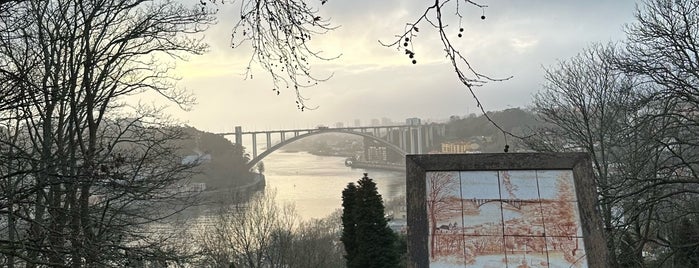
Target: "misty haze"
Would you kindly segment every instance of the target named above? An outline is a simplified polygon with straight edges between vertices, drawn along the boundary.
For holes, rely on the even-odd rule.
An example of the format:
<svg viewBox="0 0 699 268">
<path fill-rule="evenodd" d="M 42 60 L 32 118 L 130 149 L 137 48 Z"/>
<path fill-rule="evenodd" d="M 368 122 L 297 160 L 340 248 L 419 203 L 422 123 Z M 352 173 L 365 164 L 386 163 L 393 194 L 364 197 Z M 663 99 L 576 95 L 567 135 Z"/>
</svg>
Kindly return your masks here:
<svg viewBox="0 0 699 268">
<path fill-rule="evenodd" d="M 0 0 L 0 267 L 418 267 L 408 254 L 409 218 L 406 197 L 406 155 L 560 152 L 585 152 L 591 156 L 595 196 L 589 196 L 600 216 L 608 267 L 699 267 L 699 58 L 699 2 L 692 0 L 585 1 L 399 0 L 374 1 L 306 0 Z M 581 216 L 573 202 L 575 184 L 563 175 L 542 184 L 529 173 L 511 179 L 508 174 L 468 198 L 460 193 L 434 207 L 430 248 L 432 267 L 589 267 L 582 242 Z M 527 231 L 537 239 L 507 237 L 506 222 Z M 457 173 L 435 174 L 446 185 L 457 185 Z M 559 230 L 547 231 L 536 217 L 557 222 Z M 458 240 L 457 228 L 467 229 L 475 238 Z M 523 201 L 513 193 L 526 193 L 534 202 Z M 557 188 L 557 194 L 541 195 L 541 190 Z M 481 188 L 481 177 L 469 181 Z M 571 237 L 556 234 L 573 229 Z M 475 218 L 471 225 L 455 222 Z"/>
</svg>

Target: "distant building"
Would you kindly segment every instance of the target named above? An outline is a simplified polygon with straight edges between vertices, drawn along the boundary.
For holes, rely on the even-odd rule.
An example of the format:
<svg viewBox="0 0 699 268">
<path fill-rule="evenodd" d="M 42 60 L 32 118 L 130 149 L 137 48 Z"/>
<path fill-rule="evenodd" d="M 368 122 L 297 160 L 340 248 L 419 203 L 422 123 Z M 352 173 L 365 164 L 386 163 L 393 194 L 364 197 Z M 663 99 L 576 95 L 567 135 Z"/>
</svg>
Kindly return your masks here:
<svg viewBox="0 0 699 268">
<path fill-rule="evenodd" d="M 406 125 L 421 125 L 421 119 L 419 118 L 407 118 L 405 122 L 406 122 Z"/>
<path fill-rule="evenodd" d="M 202 192 L 206 190 L 206 185 L 205 183 L 197 182 L 193 182 L 186 185 L 187 190 L 193 192 Z"/>
<path fill-rule="evenodd" d="M 344 128 L 344 123 L 340 122 L 336 122 L 338 123 L 335 123 L 335 127 L 338 128 Z"/>
<path fill-rule="evenodd" d="M 206 184 L 201 182 L 192 182 L 190 183 L 185 183 L 173 185 L 169 187 L 168 187 L 167 191 L 168 193 L 179 194 L 194 194 L 202 192 L 206 190 Z"/>
<path fill-rule="evenodd" d="M 369 146 L 367 153 L 367 161 L 374 162 L 386 162 L 388 158 L 387 155 L 387 151 L 386 147 L 382 146 Z"/>
<path fill-rule="evenodd" d="M 479 144 L 465 141 L 455 141 L 453 142 L 445 142 L 441 143 L 441 153 L 476 153 L 480 147 L 481 146 Z"/>
<path fill-rule="evenodd" d="M 371 119 L 371 126 L 379 126 L 380 124 L 380 120 L 378 119 Z"/>
<path fill-rule="evenodd" d="M 381 124 L 385 126 L 389 126 L 394 124 L 393 123 L 391 119 L 389 118 L 384 117 L 382 118 L 381 119 Z"/>
<path fill-rule="evenodd" d="M 194 164 L 194 165 L 207 163 L 211 162 L 212 158 L 210 154 L 206 153 L 206 154 L 199 152 L 196 153 L 198 154 L 184 156 L 180 163 L 184 165 L 189 165 Z"/>
<path fill-rule="evenodd" d="M 361 122 L 360 119 L 355 119 L 354 121 L 354 125 L 355 127 L 359 127 L 361 126 Z"/>
</svg>

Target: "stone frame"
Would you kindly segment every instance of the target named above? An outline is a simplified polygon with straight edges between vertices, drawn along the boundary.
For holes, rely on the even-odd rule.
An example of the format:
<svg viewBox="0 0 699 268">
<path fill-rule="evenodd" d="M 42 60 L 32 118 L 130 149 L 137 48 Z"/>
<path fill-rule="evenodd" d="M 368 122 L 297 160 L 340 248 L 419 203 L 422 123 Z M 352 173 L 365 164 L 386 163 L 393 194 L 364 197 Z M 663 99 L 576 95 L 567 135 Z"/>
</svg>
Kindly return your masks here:
<svg viewBox="0 0 699 268">
<path fill-rule="evenodd" d="M 586 153 L 574 153 L 496 153 L 474 154 L 446 154 L 412 155 L 406 156 L 406 186 L 408 237 L 408 267 L 420 268 L 429 267 L 428 242 L 428 222 L 426 208 L 426 173 L 437 171 L 486 171 L 509 170 L 572 170 L 579 211 L 588 267 L 607 267 L 608 252 L 601 217 L 597 207 L 598 202 L 590 155 Z"/>
</svg>

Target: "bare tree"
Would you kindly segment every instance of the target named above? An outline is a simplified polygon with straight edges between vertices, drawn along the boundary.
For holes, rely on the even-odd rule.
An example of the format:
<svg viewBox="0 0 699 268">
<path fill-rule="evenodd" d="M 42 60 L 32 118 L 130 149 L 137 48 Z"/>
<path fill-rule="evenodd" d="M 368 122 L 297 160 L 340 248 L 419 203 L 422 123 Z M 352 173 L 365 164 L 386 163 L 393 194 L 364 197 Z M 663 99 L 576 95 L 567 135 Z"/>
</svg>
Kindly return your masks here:
<svg viewBox="0 0 699 268">
<path fill-rule="evenodd" d="M 341 219 L 342 211 L 337 210 L 327 217 L 322 219 L 312 219 L 301 223 L 294 235 L 291 247 L 291 252 L 288 261 L 290 267 L 345 267 L 346 264 L 343 255 L 345 252 L 340 240 L 342 225 Z"/>
<path fill-rule="evenodd" d="M 453 217 L 461 212 L 461 203 L 460 197 L 454 196 L 452 190 L 459 186 L 458 176 L 452 172 L 432 172 L 427 175 L 427 214 L 429 219 L 431 232 L 430 243 L 430 256 L 433 258 L 437 256 L 438 249 L 436 244 L 439 222 Z"/>
<path fill-rule="evenodd" d="M 246 203 L 236 201 L 232 204 L 225 204 L 220 208 L 220 212 L 213 216 L 213 224 L 206 227 L 200 233 L 200 246 L 204 256 L 203 265 L 211 267 L 227 267 L 231 265 L 238 267 L 278 267 L 286 263 L 289 256 L 288 252 L 291 241 L 291 235 L 295 230 L 298 219 L 293 207 L 289 205 L 281 206 L 277 205 L 275 191 L 265 191 L 254 194 Z"/>
<path fill-rule="evenodd" d="M 171 65 L 168 59 L 177 60 L 188 54 L 202 53 L 207 47 L 190 35 L 204 30 L 213 19 L 210 11 L 194 6 L 188 8 L 174 1 L 131 0 L 127 1 L 15 1 L 0 17 L 0 27 L 16 31 L 2 31 L 0 38 L 0 79 L 5 87 L 1 90 L 20 96 L 2 108 L 13 112 L 2 113 L 4 122 L 16 121 L 20 143 L 11 139 L 3 140 L 3 144 L 15 148 L 16 154 L 27 155 L 25 177 L 18 177 L 27 187 L 11 195 L 21 207 L 10 211 L 16 218 L 15 224 L 22 238 L 4 240 L 1 253 L 28 267 L 47 266 L 57 267 L 118 266 L 140 259 L 158 262 L 177 261 L 179 257 L 165 242 L 168 236 L 153 236 L 154 232 L 146 229 L 180 209 L 182 205 L 169 202 L 185 195 L 171 186 L 187 177 L 190 165 L 181 165 L 170 140 L 182 138 L 180 131 L 160 119 L 157 111 L 127 108 L 118 104 L 122 97 L 145 91 L 157 92 L 178 104 L 185 105 L 191 100 L 174 86 L 174 81 L 168 74 Z"/>
<path fill-rule="evenodd" d="M 24 203 L 31 191 L 30 178 L 31 168 L 29 165 L 31 156 L 25 154 L 23 149 L 28 147 L 27 143 L 26 136 L 22 135 L 23 129 L 20 124 L 22 116 L 15 111 L 8 109 L 0 113 L 0 157 L 0 235 L 0 241 L 3 249 L 0 252 L 7 252 L 7 254 L 0 255 L 0 265 L 12 268 L 15 263 L 15 256 L 19 250 L 21 236 L 17 222 L 21 222 L 21 215 L 20 211 Z"/>
<path fill-rule="evenodd" d="M 699 21 L 698 4 L 693 1 L 645 1 L 636 12 L 637 22 L 627 26 L 628 39 L 622 48 L 595 46 L 552 70 L 547 70 L 547 82 L 535 101 L 538 114 L 553 127 L 542 130 L 528 141 L 533 148 L 550 151 L 583 150 L 594 154 L 593 162 L 600 195 L 600 205 L 608 235 L 608 245 L 612 253 L 611 266 L 645 266 L 653 263 L 646 256 L 650 255 L 657 259 L 653 265 L 663 265 L 667 262 L 685 265 L 673 257 L 678 252 L 685 252 L 699 246 L 699 240 L 692 241 L 672 239 L 683 222 L 696 220 L 699 215 L 696 209 L 698 154 L 697 117 L 699 106 L 697 99 L 696 44 Z"/>
<path fill-rule="evenodd" d="M 291 90 L 296 96 L 297 109 L 303 110 L 315 108 L 306 106 L 306 99 L 302 96 L 301 89 L 315 85 L 330 78 L 332 76 L 322 77 L 317 76 L 311 72 L 310 60 L 332 60 L 340 55 L 325 56 L 322 51 L 310 47 L 308 43 L 311 39 L 324 34 L 336 28 L 332 26 L 328 19 L 321 16 L 319 7 L 310 4 L 303 0 L 277 1 L 259 0 L 245 0 L 239 2 L 240 8 L 240 18 L 233 28 L 231 47 L 236 48 L 249 44 L 252 49 L 252 53 L 247 67 L 246 78 L 253 78 L 252 68 L 257 64 L 272 77 L 273 86 L 272 90 L 278 94 L 282 91 Z M 323 0 L 320 5 L 325 4 L 327 0 Z"/>
<path fill-rule="evenodd" d="M 474 68 L 466 57 L 460 52 L 459 48 L 454 46 L 451 40 L 455 33 L 458 38 L 462 37 L 464 30 L 463 17 L 462 12 L 467 8 L 477 8 L 482 10 L 481 19 L 486 20 L 485 9 L 489 6 L 470 0 L 463 1 L 441 0 L 430 1 L 430 2 L 419 17 L 412 22 L 408 22 L 401 33 L 397 35 L 395 40 L 389 43 L 379 42 L 386 47 L 396 47 L 401 53 L 406 55 L 411 59 L 413 64 L 417 64 L 416 55 L 417 51 L 413 48 L 413 44 L 418 37 L 420 32 L 435 31 L 440 38 L 441 44 L 446 54 L 446 57 L 453 68 L 457 78 L 469 92 L 476 102 L 483 115 L 501 131 L 506 135 L 515 136 L 500 127 L 489 117 L 480 101 L 474 91 L 474 87 L 479 87 L 489 82 L 507 80 L 511 77 L 499 78 L 495 78 L 479 72 Z M 459 21 L 458 33 L 454 32 L 448 32 L 447 24 L 455 18 Z M 453 28 L 455 32 L 457 28 Z"/>
<path fill-rule="evenodd" d="M 208 267 L 344 267 L 344 250 L 340 241 L 341 225 L 340 216 L 342 212 L 338 211 L 323 219 L 300 220 L 292 205 L 286 204 L 279 206 L 274 189 L 256 193 L 248 200 L 237 197 L 224 202 L 215 215 L 206 216 L 209 220 L 194 237 L 200 253 L 195 265 Z"/>
<path fill-rule="evenodd" d="M 633 89 L 633 81 L 622 73 L 614 70 L 611 60 L 615 52 L 613 46 L 594 45 L 568 61 L 562 62 L 555 68 L 546 70 L 546 82 L 543 88 L 535 97 L 534 103 L 536 112 L 550 127 L 539 129 L 537 134 L 524 141 L 533 149 L 543 151 L 587 151 L 593 155 L 593 165 L 601 199 L 600 206 L 608 236 L 608 246 L 612 252 L 616 251 L 617 238 L 613 232 L 620 222 L 615 212 L 615 198 L 619 190 L 629 186 L 613 169 L 618 166 L 624 155 L 633 152 L 628 146 L 628 136 L 635 131 L 631 125 L 635 113 L 635 97 Z M 619 266 L 613 253 L 610 261 L 613 266 Z"/>
<path fill-rule="evenodd" d="M 656 149 L 656 162 L 646 181 L 631 194 L 640 195 L 639 204 L 645 206 L 646 212 L 636 214 L 651 219 L 655 225 L 647 240 L 653 249 L 653 253 L 659 255 L 659 265 L 663 265 L 665 261 L 678 265 L 692 265 L 681 258 L 674 258 L 675 253 L 690 250 L 699 250 L 699 239 L 674 241 L 669 237 L 675 237 L 683 221 L 696 221 L 699 217 L 696 198 L 699 194 L 696 190 L 699 185 L 699 88 L 698 60 L 699 54 L 699 2 L 686 0 L 675 1 L 649 0 L 639 6 L 635 15 L 636 21 L 626 27 L 628 39 L 625 43 L 625 51 L 616 61 L 619 68 L 637 77 L 650 88 L 648 108 L 639 121 L 645 130 L 643 139 Z"/>
<path fill-rule="evenodd" d="M 695 135 L 699 121 L 699 76 L 698 70 L 699 42 L 699 3 L 692 1 L 658 1 L 647 1 L 636 13 L 637 22 L 627 27 L 628 40 L 625 53 L 618 58 L 617 63 L 621 69 L 635 75 L 652 88 L 649 98 L 653 106 L 644 122 L 650 127 L 662 127 L 665 131 L 653 140 L 667 151 L 666 162 L 675 164 L 667 169 L 681 169 L 690 179 L 699 180 L 697 169 L 699 162 L 699 153 L 695 150 L 699 140 L 699 136 Z"/>
</svg>

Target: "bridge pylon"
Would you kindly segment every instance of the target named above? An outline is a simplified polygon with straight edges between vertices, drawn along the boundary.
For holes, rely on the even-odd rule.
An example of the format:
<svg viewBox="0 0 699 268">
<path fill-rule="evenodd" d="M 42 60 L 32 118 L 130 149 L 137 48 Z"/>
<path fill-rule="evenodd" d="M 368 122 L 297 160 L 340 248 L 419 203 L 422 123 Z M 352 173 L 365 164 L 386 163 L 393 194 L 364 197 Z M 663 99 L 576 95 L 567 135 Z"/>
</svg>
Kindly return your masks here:
<svg viewBox="0 0 699 268">
<path fill-rule="evenodd" d="M 242 127 L 240 126 L 235 126 L 235 143 L 237 144 L 241 144 L 242 146 L 242 136 L 243 138 Z"/>
</svg>

